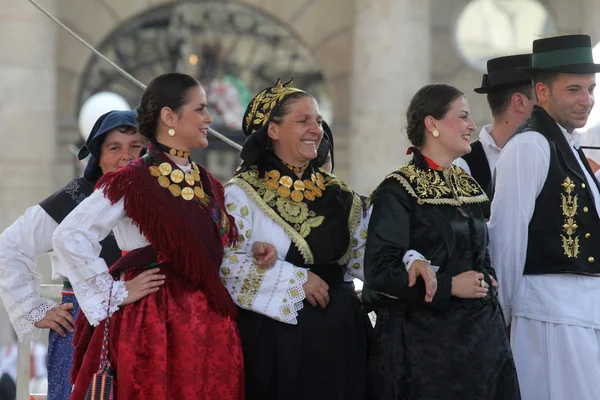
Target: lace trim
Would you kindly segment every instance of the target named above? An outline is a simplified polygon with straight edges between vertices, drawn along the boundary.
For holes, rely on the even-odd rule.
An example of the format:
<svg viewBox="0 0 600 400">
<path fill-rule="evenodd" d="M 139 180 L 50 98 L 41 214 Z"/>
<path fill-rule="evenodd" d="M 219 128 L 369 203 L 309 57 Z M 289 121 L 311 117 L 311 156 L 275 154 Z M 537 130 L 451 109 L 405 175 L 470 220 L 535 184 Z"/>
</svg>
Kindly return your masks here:
<svg viewBox="0 0 600 400">
<path fill-rule="evenodd" d="M 290 324 L 297 325 L 297 317 L 298 313 L 303 307 L 303 301 L 306 297 L 305 293 L 303 289 L 303 284 L 307 282 L 308 278 L 308 271 L 297 267 L 294 275 L 289 281 L 290 286 L 286 291 L 279 310 L 279 316 L 274 318 L 275 320 Z"/>
<path fill-rule="evenodd" d="M 99 294 L 108 293 L 113 285 L 114 281 L 111 275 L 107 272 L 105 272 L 94 276 L 88 279 L 76 282 L 73 286 L 80 301 L 88 299 L 94 296 Z"/>
<path fill-rule="evenodd" d="M 86 280 L 77 282 L 74 286 L 81 305 L 85 312 L 87 319 L 92 326 L 96 326 L 107 317 L 108 298 L 99 302 L 92 302 L 86 305 L 86 301 L 96 295 L 101 295 L 106 298 L 112 286 L 112 297 L 110 310 L 108 310 L 108 316 L 112 316 L 117 311 L 124 300 L 129 295 L 124 282 L 120 281 L 115 281 L 109 273 L 102 273 Z"/>
<path fill-rule="evenodd" d="M 41 298 L 41 304 L 20 316 L 15 318 L 14 319 L 14 314 L 18 306 L 39 295 L 32 293 L 19 301 L 12 306 L 9 313 L 11 317 L 12 323 L 18 338 L 22 342 L 39 338 L 41 330 L 35 327 L 35 324 L 43 319 L 48 311 L 57 306 L 57 304 L 50 300 Z"/>
<path fill-rule="evenodd" d="M 122 303 L 128 296 L 128 291 L 125 285 L 125 282 L 121 281 L 115 281 L 113 287 L 112 294 L 111 307 L 109 311 L 110 315 L 117 311 Z"/>
</svg>

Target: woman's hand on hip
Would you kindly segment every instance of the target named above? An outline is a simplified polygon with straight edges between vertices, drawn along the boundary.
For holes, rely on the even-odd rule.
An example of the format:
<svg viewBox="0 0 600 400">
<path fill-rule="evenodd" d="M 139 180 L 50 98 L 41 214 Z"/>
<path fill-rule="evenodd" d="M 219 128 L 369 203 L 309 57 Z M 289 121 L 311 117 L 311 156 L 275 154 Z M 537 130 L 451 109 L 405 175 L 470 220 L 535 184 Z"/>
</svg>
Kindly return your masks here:
<svg viewBox="0 0 600 400">
<path fill-rule="evenodd" d="M 166 275 L 159 274 L 160 270 L 159 268 L 155 268 L 143 272 L 134 278 L 125 282 L 125 286 L 128 292 L 128 295 L 121 304 L 123 306 L 134 303 L 144 297 L 159 290 L 159 289 L 165 282 Z"/>
</svg>

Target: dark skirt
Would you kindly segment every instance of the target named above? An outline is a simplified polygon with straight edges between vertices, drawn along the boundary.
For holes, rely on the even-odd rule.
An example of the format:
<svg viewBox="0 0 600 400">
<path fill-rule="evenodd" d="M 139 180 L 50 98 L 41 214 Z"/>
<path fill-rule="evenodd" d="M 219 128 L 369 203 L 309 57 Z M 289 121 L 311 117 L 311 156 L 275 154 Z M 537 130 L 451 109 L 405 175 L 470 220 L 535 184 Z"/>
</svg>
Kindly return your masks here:
<svg viewBox="0 0 600 400">
<path fill-rule="evenodd" d="M 299 312 L 297 325 L 284 324 L 262 315 L 246 310 L 240 310 L 239 325 L 245 361 L 246 400 L 364 400 L 366 392 L 366 371 L 368 355 L 367 345 L 371 327 L 370 323 L 353 291 L 342 286 L 334 288 L 330 287 L 330 303 L 327 308 L 314 307 L 305 301 L 304 306 Z"/>
<path fill-rule="evenodd" d="M 495 300 L 485 304 L 477 300 L 457 300 L 448 311 L 435 311 L 430 309 L 406 310 L 387 308 L 377 309 L 377 320 L 374 331 L 369 363 L 369 398 L 381 400 L 520 400 L 518 380 L 500 308 Z"/>
</svg>

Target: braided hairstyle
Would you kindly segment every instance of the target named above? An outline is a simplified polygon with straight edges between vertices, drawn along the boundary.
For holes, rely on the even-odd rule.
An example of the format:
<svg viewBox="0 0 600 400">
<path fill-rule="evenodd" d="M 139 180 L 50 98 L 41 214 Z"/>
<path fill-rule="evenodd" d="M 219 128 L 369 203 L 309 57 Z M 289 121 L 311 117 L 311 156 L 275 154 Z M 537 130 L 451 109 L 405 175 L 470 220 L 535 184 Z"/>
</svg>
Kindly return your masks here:
<svg viewBox="0 0 600 400">
<path fill-rule="evenodd" d="M 453 102 L 458 98 L 465 94 L 453 86 L 442 84 L 431 84 L 423 87 L 412 98 L 407 111 L 407 134 L 409 139 L 413 146 L 418 148 L 424 145 L 425 139 L 425 117 L 430 116 L 438 120 L 443 118 L 449 110 Z"/>
<path fill-rule="evenodd" d="M 137 111 L 137 117 L 138 129 L 141 134 L 150 140 L 155 140 L 156 138 L 160 113 L 163 107 L 169 107 L 175 112 L 179 111 L 181 107 L 189 101 L 189 91 L 194 88 L 201 86 L 199 82 L 189 75 L 178 73 L 167 73 L 154 78 L 147 87 L 142 96 Z"/>
</svg>

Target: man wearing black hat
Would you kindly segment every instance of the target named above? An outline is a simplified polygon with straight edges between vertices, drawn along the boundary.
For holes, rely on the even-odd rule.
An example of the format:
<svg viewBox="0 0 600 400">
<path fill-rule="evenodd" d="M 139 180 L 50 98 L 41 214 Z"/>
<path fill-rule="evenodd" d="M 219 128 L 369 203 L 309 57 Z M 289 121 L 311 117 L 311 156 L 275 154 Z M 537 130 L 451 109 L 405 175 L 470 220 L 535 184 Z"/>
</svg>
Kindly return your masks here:
<svg viewBox="0 0 600 400">
<path fill-rule="evenodd" d="M 495 190 L 489 225 L 491 260 L 498 274 L 499 298 L 507 324 L 511 329 L 511 344 L 524 400 L 564 399 L 595 400 L 600 392 L 600 252 L 597 240 L 600 236 L 600 188 L 579 145 L 580 136 L 576 129 L 585 125 L 594 103 L 595 73 L 600 72 L 600 65 L 593 62 L 590 36 L 585 35 L 570 35 L 534 40 L 531 67 L 523 70 L 531 74 L 539 106 L 535 106 L 529 119 L 506 144 L 496 164 Z"/>
<path fill-rule="evenodd" d="M 483 74 L 482 86 L 473 90 L 477 93 L 487 94 L 487 100 L 494 119 L 493 124 L 485 125 L 480 132 L 479 140 L 471 143 L 472 151 L 461 158 L 455 160 L 455 164 L 461 167 L 471 175 L 488 194 L 491 199 L 491 183 L 496 162 L 504 145 L 517 129 L 529 116 L 536 101 L 531 82 L 531 77 L 517 68 L 529 66 L 531 54 L 523 54 L 490 59 L 487 63 L 487 74 Z M 484 216 L 489 219 L 490 213 L 490 207 L 487 203 L 484 209 Z"/>
<path fill-rule="evenodd" d="M 96 182 L 103 174 L 118 169 L 138 156 L 147 141 L 137 130 L 136 111 L 111 111 L 98 119 L 79 154 L 79 160 L 90 156 L 83 177 L 71 180 L 67 185 L 35 206 L 31 207 L 15 222 L 0 235 L 0 297 L 6 308 L 19 339 L 23 341 L 37 337 L 40 328 L 50 328 L 48 362 L 48 400 L 58 400 L 69 399 L 72 387 L 69 380 L 73 355 L 73 327 L 78 305 L 69 282 L 64 283 L 62 303 L 58 305 L 50 300 L 42 298 L 39 293 L 39 272 L 35 271 L 35 258 L 52 250 L 52 236 L 61 221 L 84 199 L 92 193 Z M 100 255 L 110 264 L 114 263 L 122 254 L 111 234 L 102 241 Z M 53 273 L 57 266 L 53 261 Z"/>
</svg>

